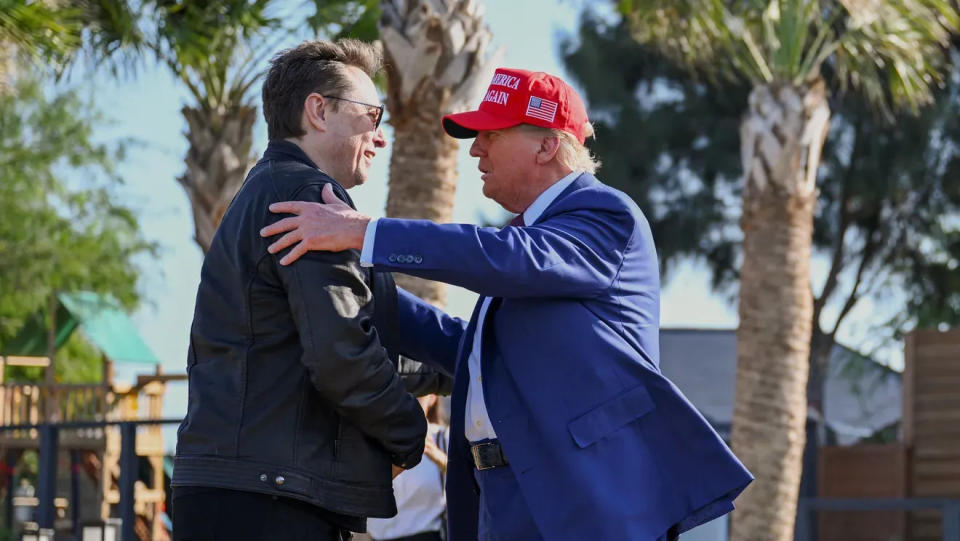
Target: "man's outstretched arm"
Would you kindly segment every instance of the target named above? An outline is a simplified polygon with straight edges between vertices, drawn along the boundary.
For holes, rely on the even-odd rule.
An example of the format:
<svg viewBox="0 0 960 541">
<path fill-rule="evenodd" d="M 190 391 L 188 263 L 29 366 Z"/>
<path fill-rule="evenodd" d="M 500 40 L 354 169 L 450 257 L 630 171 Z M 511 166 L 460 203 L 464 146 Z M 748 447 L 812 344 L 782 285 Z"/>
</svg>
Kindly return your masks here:
<svg viewBox="0 0 960 541">
<path fill-rule="evenodd" d="M 372 252 L 371 261 L 378 269 L 395 271 L 452 284 L 489 296 L 508 297 L 590 297 L 611 286 L 623 262 L 623 256 L 632 240 L 644 244 L 643 250 L 653 254 L 654 250 L 650 235 L 635 235 L 643 219 L 613 195 L 580 201 L 580 206 L 530 227 L 506 227 L 502 229 L 455 224 L 437 224 L 424 220 L 381 219 L 376 225 L 376 247 L 372 250 L 364 243 L 370 219 L 345 205 L 330 204 L 324 205 L 296 202 L 275 203 L 269 208 L 274 212 L 291 212 L 297 215 L 279 221 L 261 231 L 262 237 L 287 232 L 268 248 L 273 252 L 295 245 L 280 263 L 288 262 L 311 250 L 363 249 L 366 254 Z M 652 264 L 646 271 L 657 272 Z"/>
<path fill-rule="evenodd" d="M 406 290 L 398 287 L 398 315 L 399 325 L 398 340 L 401 353 L 418 361 L 438 369 L 451 376 L 454 374 L 457 354 L 467 322 L 459 318 L 454 317 L 424 301 Z"/>
</svg>

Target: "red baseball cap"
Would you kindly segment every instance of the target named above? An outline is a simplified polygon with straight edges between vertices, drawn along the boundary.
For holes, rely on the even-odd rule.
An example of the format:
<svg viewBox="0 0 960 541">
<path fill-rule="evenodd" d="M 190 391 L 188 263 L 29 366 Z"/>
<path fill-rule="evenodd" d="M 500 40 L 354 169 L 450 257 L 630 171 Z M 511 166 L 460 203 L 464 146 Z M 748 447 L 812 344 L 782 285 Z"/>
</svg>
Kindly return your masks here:
<svg viewBox="0 0 960 541">
<path fill-rule="evenodd" d="M 559 78 L 543 72 L 532 72 L 518 69 L 498 68 L 478 110 L 445 115 L 442 120 L 443 130 L 454 138 L 474 138 L 478 131 L 504 129 L 522 124 L 527 124 L 570 132 L 582 145 L 585 140 L 585 129 L 588 119 L 583 101 L 574 89 Z"/>
</svg>

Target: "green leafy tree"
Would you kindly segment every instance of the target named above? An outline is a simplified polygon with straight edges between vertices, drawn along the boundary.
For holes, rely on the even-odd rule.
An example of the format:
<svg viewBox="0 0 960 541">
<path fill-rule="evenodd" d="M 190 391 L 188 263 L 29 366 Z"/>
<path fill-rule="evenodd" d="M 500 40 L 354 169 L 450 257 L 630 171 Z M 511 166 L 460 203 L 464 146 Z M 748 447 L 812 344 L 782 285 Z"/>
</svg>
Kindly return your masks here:
<svg viewBox="0 0 960 541">
<path fill-rule="evenodd" d="M 131 310 L 139 302 L 136 257 L 153 253 L 154 246 L 143 238 L 133 210 L 117 202 L 113 190 L 121 180 L 114 172 L 113 165 L 124 156 L 122 146 L 114 147 L 94 142 L 93 131 L 98 119 L 83 113 L 93 108 L 69 90 L 47 96 L 38 82 L 19 80 L 16 92 L 0 96 L 0 344 L 11 337 L 29 316 L 44 309 L 56 292 L 86 290 L 111 295 Z M 76 377 L 88 375 L 81 370 Z"/>
</svg>

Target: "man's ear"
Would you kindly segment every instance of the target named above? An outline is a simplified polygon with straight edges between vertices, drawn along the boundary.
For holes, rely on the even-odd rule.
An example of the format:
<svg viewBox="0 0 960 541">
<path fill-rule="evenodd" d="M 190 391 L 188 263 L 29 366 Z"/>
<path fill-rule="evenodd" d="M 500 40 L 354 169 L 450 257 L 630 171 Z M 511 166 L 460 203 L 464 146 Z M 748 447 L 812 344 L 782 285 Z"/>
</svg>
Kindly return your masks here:
<svg viewBox="0 0 960 541">
<path fill-rule="evenodd" d="M 559 149 L 560 143 L 559 137 L 553 136 L 541 137 L 540 147 L 537 152 L 536 157 L 537 164 L 544 165 L 552 161 L 556 155 Z"/>
<path fill-rule="evenodd" d="M 304 103 L 304 111 L 303 116 L 305 124 L 305 128 L 309 127 L 322 132 L 326 130 L 326 107 L 328 103 L 319 93 L 310 93 L 307 97 Z"/>
</svg>

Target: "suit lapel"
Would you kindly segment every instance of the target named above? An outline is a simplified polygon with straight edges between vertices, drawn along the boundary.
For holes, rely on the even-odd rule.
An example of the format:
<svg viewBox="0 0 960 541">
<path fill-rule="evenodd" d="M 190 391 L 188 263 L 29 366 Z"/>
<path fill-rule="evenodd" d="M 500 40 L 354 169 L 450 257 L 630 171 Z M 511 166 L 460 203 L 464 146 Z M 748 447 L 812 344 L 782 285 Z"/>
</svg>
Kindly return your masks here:
<svg viewBox="0 0 960 541">
<path fill-rule="evenodd" d="M 482 374 L 489 374 L 490 370 L 487 368 L 488 360 L 492 358 L 496 345 L 493 332 L 490 330 L 496 313 L 502 304 L 504 299 L 501 296 L 492 298 L 484 319 L 484 329 L 480 330 L 483 332 L 481 350 L 481 357 L 480 361 Z"/>
</svg>

